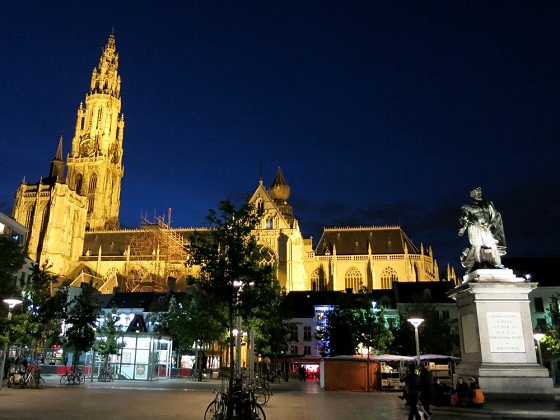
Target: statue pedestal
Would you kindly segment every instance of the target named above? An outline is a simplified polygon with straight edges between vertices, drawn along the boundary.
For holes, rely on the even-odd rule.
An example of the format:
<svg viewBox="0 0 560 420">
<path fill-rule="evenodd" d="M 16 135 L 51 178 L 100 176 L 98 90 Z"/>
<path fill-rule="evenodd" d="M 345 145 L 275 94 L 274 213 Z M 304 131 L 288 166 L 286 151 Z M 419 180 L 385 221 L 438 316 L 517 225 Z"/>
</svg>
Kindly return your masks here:
<svg viewBox="0 0 560 420">
<path fill-rule="evenodd" d="M 475 377 L 486 395 L 502 398 L 527 399 L 554 399 L 553 379 L 549 377 L 548 370 L 537 363 L 528 295 L 538 285 L 516 277 L 510 269 L 484 269 L 474 271 L 464 276 L 464 282 L 449 293 L 450 297 L 456 300 L 459 314 L 459 326 L 462 360 L 456 369 L 456 374 L 466 379 L 471 376 Z"/>
</svg>

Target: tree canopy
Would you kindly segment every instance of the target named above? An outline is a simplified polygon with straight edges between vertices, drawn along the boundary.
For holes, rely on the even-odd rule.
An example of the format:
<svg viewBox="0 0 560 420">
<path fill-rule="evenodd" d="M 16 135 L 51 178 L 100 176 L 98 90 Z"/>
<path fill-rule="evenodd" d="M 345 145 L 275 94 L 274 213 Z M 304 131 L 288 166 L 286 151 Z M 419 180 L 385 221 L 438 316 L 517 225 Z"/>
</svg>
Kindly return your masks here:
<svg viewBox="0 0 560 420">
<path fill-rule="evenodd" d="M 355 301 L 353 306 L 349 301 L 337 307 L 328 313 L 325 329 L 320 333 L 318 338 L 325 343 L 325 347 L 324 354 L 329 356 L 346 355 L 355 355 L 360 347 L 366 348 L 369 353 L 385 353 L 393 339 L 392 333 L 387 329 L 383 315 L 383 311 L 361 305 Z"/>
</svg>

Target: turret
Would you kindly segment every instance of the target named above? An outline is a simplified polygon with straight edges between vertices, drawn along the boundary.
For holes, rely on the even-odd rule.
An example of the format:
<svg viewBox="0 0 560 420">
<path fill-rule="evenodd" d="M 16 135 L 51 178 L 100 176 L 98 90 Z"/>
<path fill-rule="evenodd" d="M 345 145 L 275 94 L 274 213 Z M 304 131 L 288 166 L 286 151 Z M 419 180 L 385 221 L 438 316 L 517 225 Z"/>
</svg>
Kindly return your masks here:
<svg viewBox="0 0 560 420">
<path fill-rule="evenodd" d="M 290 188 L 284 178 L 281 168 L 279 166 L 276 177 L 273 183 L 270 188 L 270 195 L 271 197 L 283 216 L 292 227 L 294 219 L 292 208 L 290 204 L 288 204 L 287 200 L 290 195 Z"/>
<path fill-rule="evenodd" d="M 65 164 L 63 160 L 62 153 L 62 144 L 63 140 L 61 135 L 59 143 L 55 157 L 51 162 L 50 172 L 48 177 L 53 180 L 53 182 L 64 182 L 64 172 Z"/>
</svg>

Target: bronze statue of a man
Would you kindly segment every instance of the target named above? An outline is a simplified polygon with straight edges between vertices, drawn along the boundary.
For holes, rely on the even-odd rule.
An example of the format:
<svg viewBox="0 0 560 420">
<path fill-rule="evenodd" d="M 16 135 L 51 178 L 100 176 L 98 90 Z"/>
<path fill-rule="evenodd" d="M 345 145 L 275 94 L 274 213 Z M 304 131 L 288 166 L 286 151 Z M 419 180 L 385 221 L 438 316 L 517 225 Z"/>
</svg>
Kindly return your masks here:
<svg viewBox="0 0 560 420">
<path fill-rule="evenodd" d="M 479 268 L 504 268 L 501 262 L 501 255 L 505 255 L 506 246 L 502 221 L 500 213 L 497 212 L 492 202 L 487 202 L 482 200 L 481 187 L 473 189 L 470 193 L 472 202 L 462 206 L 462 215 L 460 219 L 461 228 L 458 233 L 461 237 L 467 229 L 469 241 L 472 247 L 464 249 L 461 259 L 462 265 L 467 268 L 467 273 Z"/>
</svg>

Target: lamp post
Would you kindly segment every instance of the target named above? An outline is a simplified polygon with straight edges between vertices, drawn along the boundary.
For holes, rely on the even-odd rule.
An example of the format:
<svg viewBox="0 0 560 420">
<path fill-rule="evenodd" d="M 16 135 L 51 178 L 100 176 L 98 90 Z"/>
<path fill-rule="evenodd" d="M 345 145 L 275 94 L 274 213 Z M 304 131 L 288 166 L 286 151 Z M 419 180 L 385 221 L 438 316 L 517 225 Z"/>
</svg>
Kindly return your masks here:
<svg viewBox="0 0 560 420">
<path fill-rule="evenodd" d="M 10 331 L 8 326 L 6 333 L 6 340 L 4 344 L 1 363 L 0 364 L 1 367 L 0 372 L 0 377 L 2 380 L 0 380 L 0 389 L 2 384 L 4 373 L 6 358 L 7 358 L 8 346 Z M 8 321 L 12 320 L 12 311 L 15 306 L 22 303 L 22 301 L 18 299 L 13 299 L 9 298 L 2 301 L 8 305 L 9 310 L 8 315 Z"/>
<path fill-rule="evenodd" d="M 537 345 L 539 358 L 540 364 L 542 366 L 544 366 L 543 361 L 541 347 L 541 340 L 544 338 L 545 334 L 541 332 L 535 332 L 533 335 L 535 340 L 537 341 Z"/>
<path fill-rule="evenodd" d="M 418 328 L 424 321 L 424 319 L 420 318 L 409 318 L 408 321 L 409 322 L 414 326 L 415 330 L 415 341 L 416 347 L 417 363 L 420 367 L 421 362 L 420 358 L 419 339 Z"/>
</svg>

